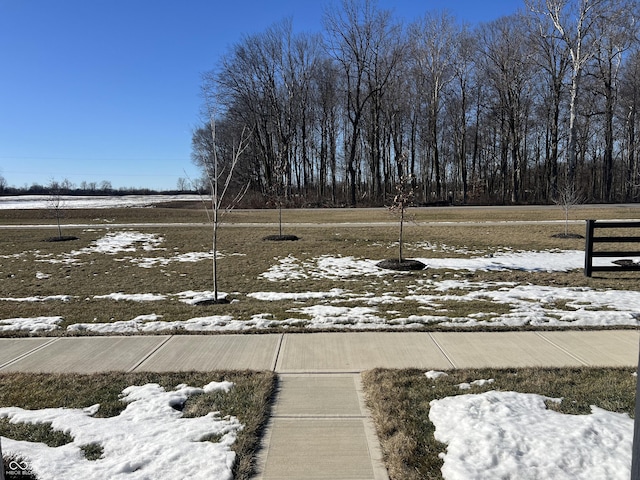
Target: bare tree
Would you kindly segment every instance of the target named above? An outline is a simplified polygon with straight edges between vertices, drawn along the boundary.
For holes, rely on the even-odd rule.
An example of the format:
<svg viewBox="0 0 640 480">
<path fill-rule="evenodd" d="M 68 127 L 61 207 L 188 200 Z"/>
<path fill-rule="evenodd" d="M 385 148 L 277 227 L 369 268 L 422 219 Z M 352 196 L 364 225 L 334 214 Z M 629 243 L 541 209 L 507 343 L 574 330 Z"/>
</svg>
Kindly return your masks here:
<svg viewBox="0 0 640 480">
<path fill-rule="evenodd" d="M 441 146 L 440 142 L 442 127 L 440 117 L 443 106 L 443 99 L 444 91 L 453 80 L 455 75 L 453 65 L 456 49 L 456 39 L 458 31 L 453 18 L 445 13 L 436 15 L 428 14 L 420 21 L 413 25 L 411 31 L 412 57 L 415 75 L 418 83 L 419 101 L 424 104 L 426 112 L 426 126 L 429 150 L 436 184 L 436 198 L 442 201 L 443 191 L 443 180 L 444 170 L 441 157 Z"/>
<path fill-rule="evenodd" d="M 597 23 L 598 18 L 602 16 L 615 0 L 531 0 L 528 7 L 536 13 L 547 16 L 554 25 L 558 38 L 566 47 L 570 55 L 570 64 L 571 68 L 569 94 L 569 139 L 567 165 L 567 182 L 575 185 L 576 179 L 578 139 L 577 122 L 578 103 L 583 75 L 588 64 L 596 53 L 595 45 L 598 39 L 593 36 Z"/>
<path fill-rule="evenodd" d="M 462 202 L 467 203 L 469 182 L 467 152 L 469 122 L 468 117 L 471 111 L 471 97 L 475 81 L 474 64 L 475 60 L 474 55 L 476 51 L 475 45 L 476 39 L 467 28 L 461 27 L 455 34 L 456 50 L 453 62 L 455 81 L 455 86 L 449 95 L 447 108 L 452 118 L 452 129 L 454 133 L 455 152 L 457 157 L 458 173 L 458 178 L 462 188 Z"/>
<path fill-rule="evenodd" d="M 398 260 L 401 264 L 404 259 L 403 254 L 404 232 L 404 228 L 405 214 L 406 210 L 413 200 L 414 194 L 414 189 L 413 185 L 415 180 L 413 176 L 407 174 L 399 179 L 399 181 L 396 187 L 396 194 L 393 200 L 392 206 L 390 208 L 391 211 L 397 213 L 399 217 L 399 253 Z"/>
<path fill-rule="evenodd" d="M 399 253 L 397 258 L 393 260 L 386 260 L 378 263 L 378 267 L 396 270 L 421 270 L 426 267 L 421 261 L 405 259 L 403 255 L 404 235 L 404 226 L 407 208 L 412 204 L 415 191 L 415 177 L 409 173 L 401 177 L 396 185 L 396 192 L 389 210 L 392 214 L 399 216 L 399 235 L 398 239 L 399 247 Z M 407 154 L 403 153 L 397 162 L 404 164 L 398 170 L 406 171 Z"/>
<path fill-rule="evenodd" d="M 75 188 L 74 184 L 67 178 L 64 178 L 60 184 L 61 189 L 66 193 L 67 193 Z"/>
<path fill-rule="evenodd" d="M 632 77 L 639 38 L 628 36 L 635 32 L 638 0 L 525 0 L 530 13 L 500 18 L 471 30 L 437 11 L 429 12 L 406 32 L 387 10 L 380 10 L 375 0 L 342 0 L 324 16 L 324 37 L 294 34 L 291 22 L 286 20 L 240 40 L 206 79 L 206 87 L 217 91 L 225 114 L 217 118 L 219 147 L 227 145 L 245 125 L 253 132 L 239 176 L 249 177 L 256 194 L 265 196 L 280 183 L 285 205 L 302 202 L 354 204 L 364 199 L 381 206 L 399 178 L 409 172 L 420 179 L 419 201 L 444 200 L 448 194 L 479 202 L 552 202 L 565 179 L 594 200 L 637 197 L 640 118 L 636 114 L 640 88 Z M 396 160 L 406 148 L 408 152 L 407 172 L 396 171 Z M 201 137 L 210 138 L 209 126 L 204 128 Z"/>
<path fill-rule="evenodd" d="M 209 156 L 201 159 L 205 177 L 209 187 L 210 195 L 209 202 L 204 202 L 207 217 L 212 225 L 212 252 L 213 256 L 212 275 L 214 297 L 212 301 L 207 299 L 205 303 L 220 303 L 224 301 L 219 298 L 218 279 L 218 232 L 223 216 L 237 205 L 248 189 L 248 183 L 241 189 L 235 192 L 234 196 L 229 201 L 225 200 L 234 174 L 242 155 L 249 145 L 250 133 L 247 129 L 243 129 L 238 141 L 230 153 L 229 158 L 221 159 L 219 155 L 216 134 L 216 125 L 213 111 L 211 111 L 210 118 L 211 151 Z"/>
<path fill-rule="evenodd" d="M 63 191 L 59 183 L 55 180 L 51 180 L 48 186 L 49 196 L 47 202 L 48 208 L 52 216 L 56 219 L 58 232 L 58 241 L 63 239 L 61 228 L 61 219 L 64 215 L 64 210 L 65 204 L 62 193 Z"/>
<path fill-rule="evenodd" d="M 177 181 L 176 186 L 177 190 L 181 192 L 185 191 L 189 189 L 189 183 L 187 179 L 183 177 L 179 177 Z"/>
<path fill-rule="evenodd" d="M 349 188 L 350 205 L 355 206 L 357 202 L 357 157 L 360 146 L 362 125 L 366 110 L 376 97 L 382 96 L 400 58 L 400 51 L 403 47 L 400 43 L 399 26 L 392 23 L 390 12 L 377 10 L 372 0 L 342 0 L 342 11 L 329 12 L 324 19 L 325 27 L 328 33 L 327 46 L 330 54 L 340 66 L 344 88 L 344 110 L 349 127 L 345 132 L 345 157 Z"/>
<path fill-rule="evenodd" d="M 564 215 L 565 225 L 563 238 L 569 238 L 573 237 L 569 233 L 568 229 L 570 212 L 578 205 L 582 204 L 585 200 L 583 198 L 573 185 L 567 183 L 565 186 L 559 189 L 556 198 L 554 198 L 554 203 L 562 209 Z"/>
<path fill-rule="evenodd" d="M 620 101 L 624 127 L 625 127 L 625 137 L 624 147 L 626 159 L 624 173 L 624 183 L 623 188 L 625 200 L 633 200 L 637 199 L 639 190 L 638 179 L 640 175 L 640 170 L 638 160 L 638 144 L 637 140 L 638 120 L 638 110 L 640 107 L 640 51 L 636 50 L 630 57 L 623 68 L 620 96 Z"/>
<path fill-rule="evenodd" d="M 482 55 L 484 72 L 496 98 L 494 106 L 500 126 L 500 153 L 501 157 L 502 197 L 504 201 L 509 190 L 511 191 L 511 202 L 516 203 L 521 200 L 525 163 L 522 146 L 531 93 L 532 69 L 531 56 L 527 38 L 526 24 L 521 14 L 508 17 L 504 17 L 484 26 L 482 30 Z"/>
<path fill-rule="evenodd" d="M 534 61 L 540 70 L 540 98 L 543 103 L 542 108 L 546 115 L 543 120 L 548 138 L 545 145 L 545 188 L 546 198 L 554 198 L 557 194 L 558 189 L 561 121 L 561 111 L 566 94 L 565 83 L 567 74 L 569 69 L 570 59 L 566 44 L 556 34 L 554 26 L 548 15 L 535 15 L 533 26 L 538 32 L 532 32 L 531 38 L 535 53 Z"/>
<path fill-rule="evenodd" d="M 107 193 L 111 192 L 113 188 L 111 182 L 107 180 L 104 180 L 100 182 L 100 188 L 99 188 L 102 192 Z"/>
<path fill-rule="evenodd" d="M 278 234 L 265 236 L 263 240 L 284 241 L 293 241 L 298 240 L 298 237 L 294 235 L 283 235 L 283 208 L 287 199 L 286 190 L 286 177 L 285 172 L 286 164 L 280 157 L 273 166 L 273 182 L 268 186 L 267 195 L 268 202 L 277 208 L 278 212 Z"/>
<path fill-rule="evenodd" d="M 312 80 L 315 84 L 317 128 L 320 132 L 318 189 L 319 201 L 324 200 L 326 195 L 326 185 L 327 177 L 331 178 L 331 201 L 333 205 L 337 204 L 337 180 L 338 176 L 337 155 L 337 145 L 339 134 L 339 128 L 338 124 L 340 119 L 338 85 L 339 72 L 334 62 L 327 58 L 320 63 L 315 70 Z"/>
<path fill-rule="evenodd" d="M 638 32 L 637 25 L 638 6 L 636 1 L 629 2 L 621 0 L 612 4 L 602 15 L 598 16 L 595 25 L 595 35 L 599 39 L 596 45 L 595 63 L 596 85 L 594 92 L 603 98 L 602 114 L 604 126 L 604 147 L 602 167 L 602 198 L 607 202 L 612 201 L 614 166 L 614 113 L 617 108 L 621 67 L 624 53 L 631 48 Z"/>
</svg>

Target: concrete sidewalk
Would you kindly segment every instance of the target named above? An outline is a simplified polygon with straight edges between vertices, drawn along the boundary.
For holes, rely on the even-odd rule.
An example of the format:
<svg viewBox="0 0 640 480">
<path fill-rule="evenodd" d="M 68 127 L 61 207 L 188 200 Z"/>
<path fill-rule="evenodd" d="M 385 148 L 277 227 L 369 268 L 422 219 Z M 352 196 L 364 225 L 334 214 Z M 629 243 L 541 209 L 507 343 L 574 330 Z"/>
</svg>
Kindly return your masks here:
<svg viewBox="0 0 640 480">
<path fill-rule="evenodd" d="M 0 371 L 92 373 L 103 371 L 169 371 L 239 369 L 270 370 L 279 373 L 357 373 L 377 367 L 439 369 L 478 367 L 518 367 L 535 366 L 558 367 L 601 366 L 636 366 L 638 359 L 639 332 L 635 330 L 607 330 L 597 331 L 483 332 L 391 332 L 225 335 L 125 336 L 14 338 L 0 338 Z"/>
<path fill-rule="evenodd" d="M 305 479 L 384 480 L 389 479 L 382 464 L 380 449 L 363 397 L 359 373 L 374 368 L 414 368 L 439 370 L 474 367 L 527 367 L 636 366 L 638 361 L 639 332 L 633 330 L 608 330 L 604 331 L 488 332 L 383 332 L 235 335 L 133 336 L 0 339 L 0 372 L 58 372 L 89 373 L 103 371 L 170 371 L 239 369 L 270 370 L 279 373 L 279 389 L 259 459 L 257 479 L 266 480 Z"/>
</svg>

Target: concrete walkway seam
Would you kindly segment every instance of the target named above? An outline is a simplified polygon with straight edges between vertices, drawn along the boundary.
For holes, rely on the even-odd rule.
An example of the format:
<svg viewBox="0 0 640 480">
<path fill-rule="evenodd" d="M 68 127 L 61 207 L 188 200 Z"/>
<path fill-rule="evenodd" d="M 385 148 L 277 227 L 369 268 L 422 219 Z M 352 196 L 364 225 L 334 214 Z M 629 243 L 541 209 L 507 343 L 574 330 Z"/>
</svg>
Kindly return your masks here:
<svg viewBox="0 0 640 480">
<path fill-rule="evenodd" d="M 584 366 L 589 366 L 589 364 L 580 358 L 569 351 L 569 350 L 562 347 L 554 342 L 550 339 L 546 337 L 540 332 L 535 331 L 536 335 L 544 340 L 550 344 L 554 347 L 566 354 L 580 363 Z"/>
<path fill-rule="evenodd" d="M 271 369 L 272 373 L 277 371 L 277 366 L 280 356 L 280 354 L 282 347 L 285 335 L 283 332 L 282 334 L 280 334 L 279 340 L 275 350 L 274 356 Z"/>
<path fill-rule="evenodd" d="M 0 365 L 0 370 L 9 366 L 37 352 L 56 342 L 60 340 L 61 337 L 58 337 L 51 340 L 41 345 L 40 345 L 25 353 L 16 357 L 9 361 L 4 363 L 5 364 Z"/>
<path fill-rule="evenodd" d="M 446 351 L 439 343 L 430 331 L 428 334 L 431 339 L 446 359 L 451 365 L 452 369 L 456 369 L 457 365 Z"/>
<path fill-rule="evenodd" d="M 169 335 L 159 344 L 146 355 L 142 357 L 139 361 L 128 370 L 127 369 L 127 373 L 133 372 L 137 369 L 146 361 L 166 344 L 174 335 Z"/>
</svg>

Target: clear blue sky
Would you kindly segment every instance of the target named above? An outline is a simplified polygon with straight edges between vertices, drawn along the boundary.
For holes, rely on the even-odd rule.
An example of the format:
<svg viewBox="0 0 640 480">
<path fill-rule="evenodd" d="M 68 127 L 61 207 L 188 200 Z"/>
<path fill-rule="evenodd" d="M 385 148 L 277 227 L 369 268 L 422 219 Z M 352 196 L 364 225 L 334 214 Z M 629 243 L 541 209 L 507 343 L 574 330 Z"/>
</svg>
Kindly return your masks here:
<svg viewBox="0 0 640 480">
<path fill-rule="evenodd" d="M 198 174 L 190 159 L 192 129 L 199 124 L 201 74 L 213 68 L 222 54 L 245 34 L 259 33 L 284 18 L 292 18 L 295 31 L 320 32 L 323 10 L 340 2 L 336 0 L 71 0 L 0 0 L 0 173 L 10 185 L 17 187 L 67 178 L 73 183 L 110 181 L 114 187 L 143 187 L 157 189 L 174 189 L 179 177 L 197 178 Z M 524 0 L 379 0 L 378 7 L 393 10 L 399 19 L 414 21 L 429 11 L 447 10 L 461 21 L 472 23 L 490 21 L 523 8 Z"/>
</svg>

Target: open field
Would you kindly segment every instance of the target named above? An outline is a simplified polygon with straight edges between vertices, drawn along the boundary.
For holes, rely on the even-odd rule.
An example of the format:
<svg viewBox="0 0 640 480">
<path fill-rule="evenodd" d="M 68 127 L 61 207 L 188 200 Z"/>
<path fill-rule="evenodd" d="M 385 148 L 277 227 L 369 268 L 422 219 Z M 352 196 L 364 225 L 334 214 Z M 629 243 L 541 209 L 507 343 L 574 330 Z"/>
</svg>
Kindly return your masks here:
<svg viewBox="0 0 640 480">
<path fill-rule="evenodd" d="M 232 301 L 229 305 L 195 306 L 192 300 L 207 295 L 212 288 L 211 229 L 198 225 L 161 225 L 165 222 L 203 222 L 203 211 L 193 208 L 164 208 L 69 210 L 65 222 L 96 225 L 64 228 L 62 233 L 78 239 L 64 242 L 44 241 L 57 233 L 49 228 L 0 228 L 0 331 L 2 335 L 188 332 L 193 331 L 263 331 L 323 329 L 367 329 L 528 328 L 637 326 L 636 307 L 640 307 L 640 273 L 601 274 L 588 279 L 582 275 L 584 240 L 553 237 L 565 230 L 558 207 L 410 209 L 417 221 L 405 224 L 404 256 L 423 260 L 429 267 L 420 272 L 402 273 L 378 269 L 375 262 L 398 255 L 398 227 L 384 209 L 302 210 L 284 211 L 285 233 L 298 235 L 300 241 L 275 243 L 262 238 L 277 232 L 277 226 L 265 225 L 278 217 L 274 210 L 232 211 L 219 233 L 219 287 Z M 575 211 L 576 218 L 637 218 L 640 211 L 630 206 L 583 207 Z M 40 210 L 0 211 L 1 222 L 30 223 L 46 220 Z M 569 225 L 571 233 L 583 234 L 583 223 Z M 147 226 L 112 226 L 112 223 L 155 223 Z"/>
<path fill-rule="evenodd" d="M 145 222 L 172 223 L 208 222 L 203 203 L 196 201 L 176 201 L 171 203 L 164 203 L 151 207 L 101 208 L 71 208 L 63 210 L 64 218 L 62 223 L 73 224 L 78 223 L 99 224 L 107 222 L 112 223 Z M 564 221 L 564 211 L 557 206 L 483 206 L 481 207 L 418 207 L 408 209 L 410 217 L 416 222 L 457 222 Z M 385 208 L 317 208 L 313 209 L 283 209 L 283 223 L 356 223 L 387 222 L 395 220 Z M 572 208 L 570 215 L 570 221 L 581 221 L 589 219 L 640 219 L 640 204 L 624 204 L 622 205 L 578 205 Z M 27 223 L 36 224 L 53 225 L 52 212 L 46 209 L 0 209 L 0 225 L 22 224 Z M 239 223 L 278 223 L 278 211 L 273 209 L 237 209 L 229 213 L 225 220 L 228 224 Z"/>
</svg>

